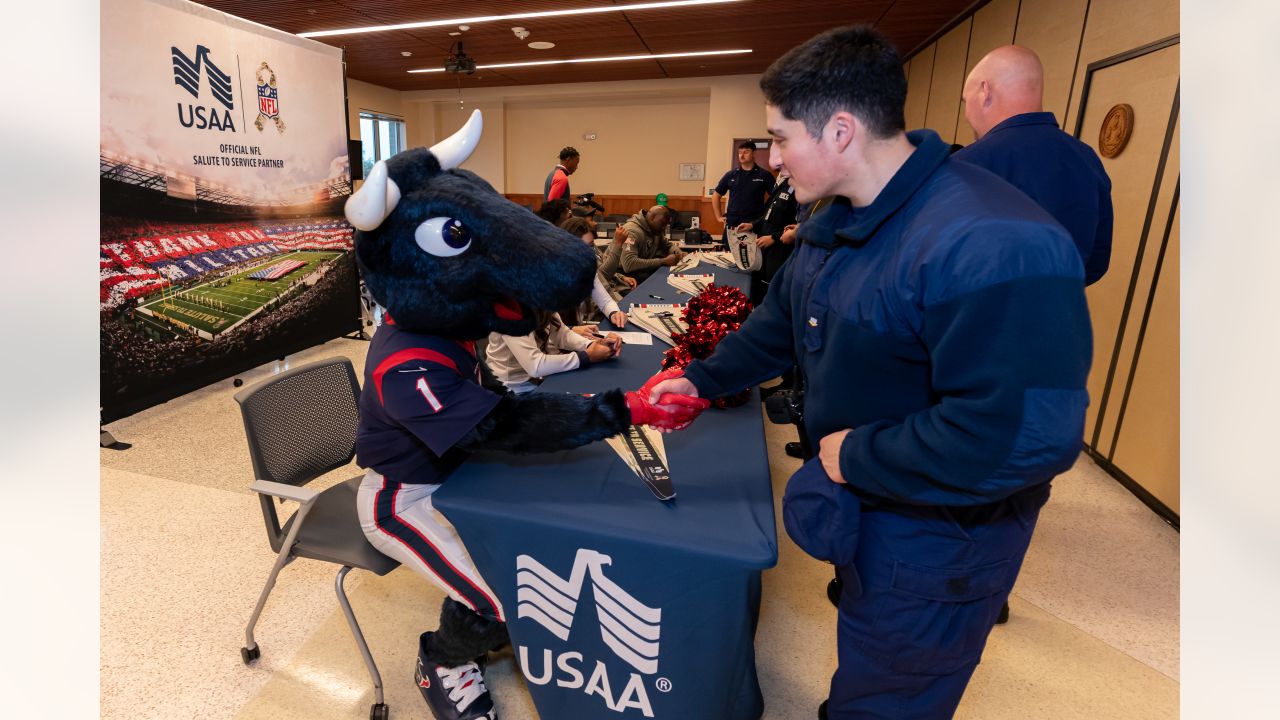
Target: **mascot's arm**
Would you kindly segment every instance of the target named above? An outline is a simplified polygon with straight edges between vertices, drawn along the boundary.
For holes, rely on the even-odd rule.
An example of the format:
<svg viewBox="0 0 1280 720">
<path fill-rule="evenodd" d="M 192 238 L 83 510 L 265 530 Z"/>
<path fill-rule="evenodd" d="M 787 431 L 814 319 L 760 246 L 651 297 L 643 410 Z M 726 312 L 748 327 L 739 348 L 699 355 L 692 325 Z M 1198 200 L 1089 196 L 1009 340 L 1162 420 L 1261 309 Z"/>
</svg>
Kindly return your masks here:
<svg viewBox="0 0 1280 720">
<path fill-rule="evenodd" d="M 617 389 L 589 397 L 569 394 L 535 393 L 520 395 L 507 394 L 491 412 L 457 443 L 456 447 L 466 451 L 495 450 L 516 453 L 549 452 L 574 448 L 619 434 L 631 424 L 631 414 L 623 393 Z"/>
<path fill-rule="evenodd" d="M 619 390 L 611 390 L 591 396 L 569 394 L 533 393 L 522 395 L 507 394 L 474 428 L 455 444 L 465 452 L 485 449 L 519 453 L 549 452 L 573 448 L 616 435 L 632 424 L 645 424 L 665 430 L 684 429 L 711 403 L 704 399 L 681 395 L 663 394 L 659 400 L 660 408 L 647 402 L 651 388 L 661 381 L 682 375 L 679 369 L 669 369 L 653 376 L 640 390 L 624 393 Z"/>
</svg>

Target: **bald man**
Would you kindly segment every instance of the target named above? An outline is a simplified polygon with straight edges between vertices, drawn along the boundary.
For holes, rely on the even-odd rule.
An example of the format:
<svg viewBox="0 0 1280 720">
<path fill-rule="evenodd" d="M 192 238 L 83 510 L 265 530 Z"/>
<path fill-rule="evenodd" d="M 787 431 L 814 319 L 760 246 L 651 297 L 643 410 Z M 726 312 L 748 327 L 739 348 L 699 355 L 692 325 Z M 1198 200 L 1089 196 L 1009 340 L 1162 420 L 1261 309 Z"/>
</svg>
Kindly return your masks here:
<svg viewBox="0 0 1280 720">
<path fill-rule="evenodd" d="M 1061 130 L 1053 114 L 1043 111 L 1043 68 L 1037 55 L 1028 48 L 1012 45 L 996 48 L 977 64 L 967 78 L 963 92 L 965 118 L 978 140 L 955 154 L 955 159 L 980 166 L 1002 177 L 1038 203 L 1070 233 L 1084 263 L 1086 285 L 1098 281 L 1108 269 L 1111 251 L 1113 216 L 1110 181 L 1094 149 Z"/>
<path fill-rule="evenodd" d="M 655 205 L 647 211 L 637 213 L 627 220 L 622 227 L 627 236 L 623 243 L 621 251 L 621 267 L 624 274 L 642 282 L 662 265 L 673 266 L 681 259 L 681 254 L 676 244 L 666 239 L 665 231 L 670 221 L 670 210 L 666 206 Z"/>
</svg>

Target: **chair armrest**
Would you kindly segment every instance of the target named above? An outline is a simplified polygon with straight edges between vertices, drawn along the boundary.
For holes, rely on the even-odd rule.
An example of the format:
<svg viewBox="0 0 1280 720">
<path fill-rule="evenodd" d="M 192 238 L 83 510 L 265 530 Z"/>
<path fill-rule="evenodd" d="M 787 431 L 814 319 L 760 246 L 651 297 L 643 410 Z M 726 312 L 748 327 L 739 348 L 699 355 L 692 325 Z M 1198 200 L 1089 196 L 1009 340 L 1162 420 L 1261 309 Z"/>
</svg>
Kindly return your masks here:
<svg viewBox="0 0 1280 720">
<path fill-rule="evenodd" d="M 305 506 L 310 505 L 321 493 L 317 490 L 270 481 L 256 480 L 249 488 L 254 491 L 263 494 L 295 501 Z"/>
</svg>

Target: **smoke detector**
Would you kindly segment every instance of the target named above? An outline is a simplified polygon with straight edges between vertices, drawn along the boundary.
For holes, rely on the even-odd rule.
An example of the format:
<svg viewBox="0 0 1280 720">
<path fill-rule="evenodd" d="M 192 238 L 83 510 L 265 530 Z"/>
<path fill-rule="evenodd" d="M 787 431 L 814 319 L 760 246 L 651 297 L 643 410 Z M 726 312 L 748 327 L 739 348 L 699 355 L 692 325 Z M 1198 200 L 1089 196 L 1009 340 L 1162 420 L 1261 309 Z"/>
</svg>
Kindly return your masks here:
<svg viewBox="0 0 1280 720">
<path fill-rule="evenodd" d="M 523 27 L 518 26 L 511 28 L 513 33 L 519 40 L 523 40 L 527 38 L 531 35 L 530 31 L 529 31 Z"/>
</svg>

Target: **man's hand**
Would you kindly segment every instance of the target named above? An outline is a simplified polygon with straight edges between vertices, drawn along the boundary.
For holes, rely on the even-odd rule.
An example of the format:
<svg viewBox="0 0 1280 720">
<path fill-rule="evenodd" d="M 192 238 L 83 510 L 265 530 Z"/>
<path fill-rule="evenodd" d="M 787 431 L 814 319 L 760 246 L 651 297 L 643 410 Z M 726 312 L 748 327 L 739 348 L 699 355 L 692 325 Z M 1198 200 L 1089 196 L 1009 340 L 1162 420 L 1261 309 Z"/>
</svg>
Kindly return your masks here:
<svg viewBox="0 0 1280 720">
<path fill-rule="evenodd" d="M 796 237 L 796 231 L 798 227 L 798 224 L 790 224 L 785 227 L 783 232 L 779 238 L 779 242 L 786 244 L 794 244 Z"/>
<path fill-rule="evenodd" d="M 604 338 L 598 341 L 609 346 L 612 350 L 612 355 L 615 357 L 619 356 L 622 350 L 624 343 L 623 339 L 617 333 L 608 333 Z"/>
<path fill-rule="evenodd" d="M 619 225 L 615 230 L 613 242 L 616 244 L 621 244 L 628 238 L 628 234 L 623 226 Z"/>
<path fill-rule="evenodd" d="M 820 441 L 819 457 L 824 469 L 831 480 L 837 483 L 846 484 L 846 480 L 842 476 L 840 468 L 840 451 L 845 438 L 852 430 L 846 429 L 825 436 Z"/>
<path fill-rule="evenodd" d="M 757 237 L 756 242 L 757 246 L 763 249 L 772 246 L 775 241 L 772 235 L 765 234 Z"/>
<path fill-rule="evenodd" d="M 628 318 L 626 313 L 620 310 L 613 313 L 609 316 L 610 322 L 616 327 L 621 328 L 625 327 Z"/>
<path fill-rule="evenodd" d="M 631 289 L 635 289 L 638 284 L 637 280 L 629 275 L 617 274 L 616 277 L 620 278 L 622 282 L 626 285 Z"/>
<path fill-rule="evenodd" d="M 753 223 L 745 222 L 738 225 L 734 228 L 735 232 L 739 232 L 739 233 L 751 231 L 753 227 Z"/>
<path fill-rule="evenodd" d="M 613 346 L 605 340 L 598 340 L 585 347 L 585 352 L 592 363 L 598 363 L 612 358 L 615 354 L 615 350 Z"/>
<path fill-rule="evenodd" d="M 663 258 L 662 264 L 668 266 L 673 266 L 678 263 L 681 257 L 681 253 L 676 252 L 671 254 L 670 254 Z"/>
<path fill-rule="evenodd" d="M 672 368 L 654 375 L 639 390 L 626 393 L 627 405 L 632 412 L 632 424 L 645 424 L 665 432 L 682 429 L 688 426 L 711 402 L 697 397 L 696 389 L 690 382 L 681 378 L 682 370 Z M 690 392 L 663 390 L 670 383 L 675 383 L 675 387 L 686 387 Z"/>
</svg>

